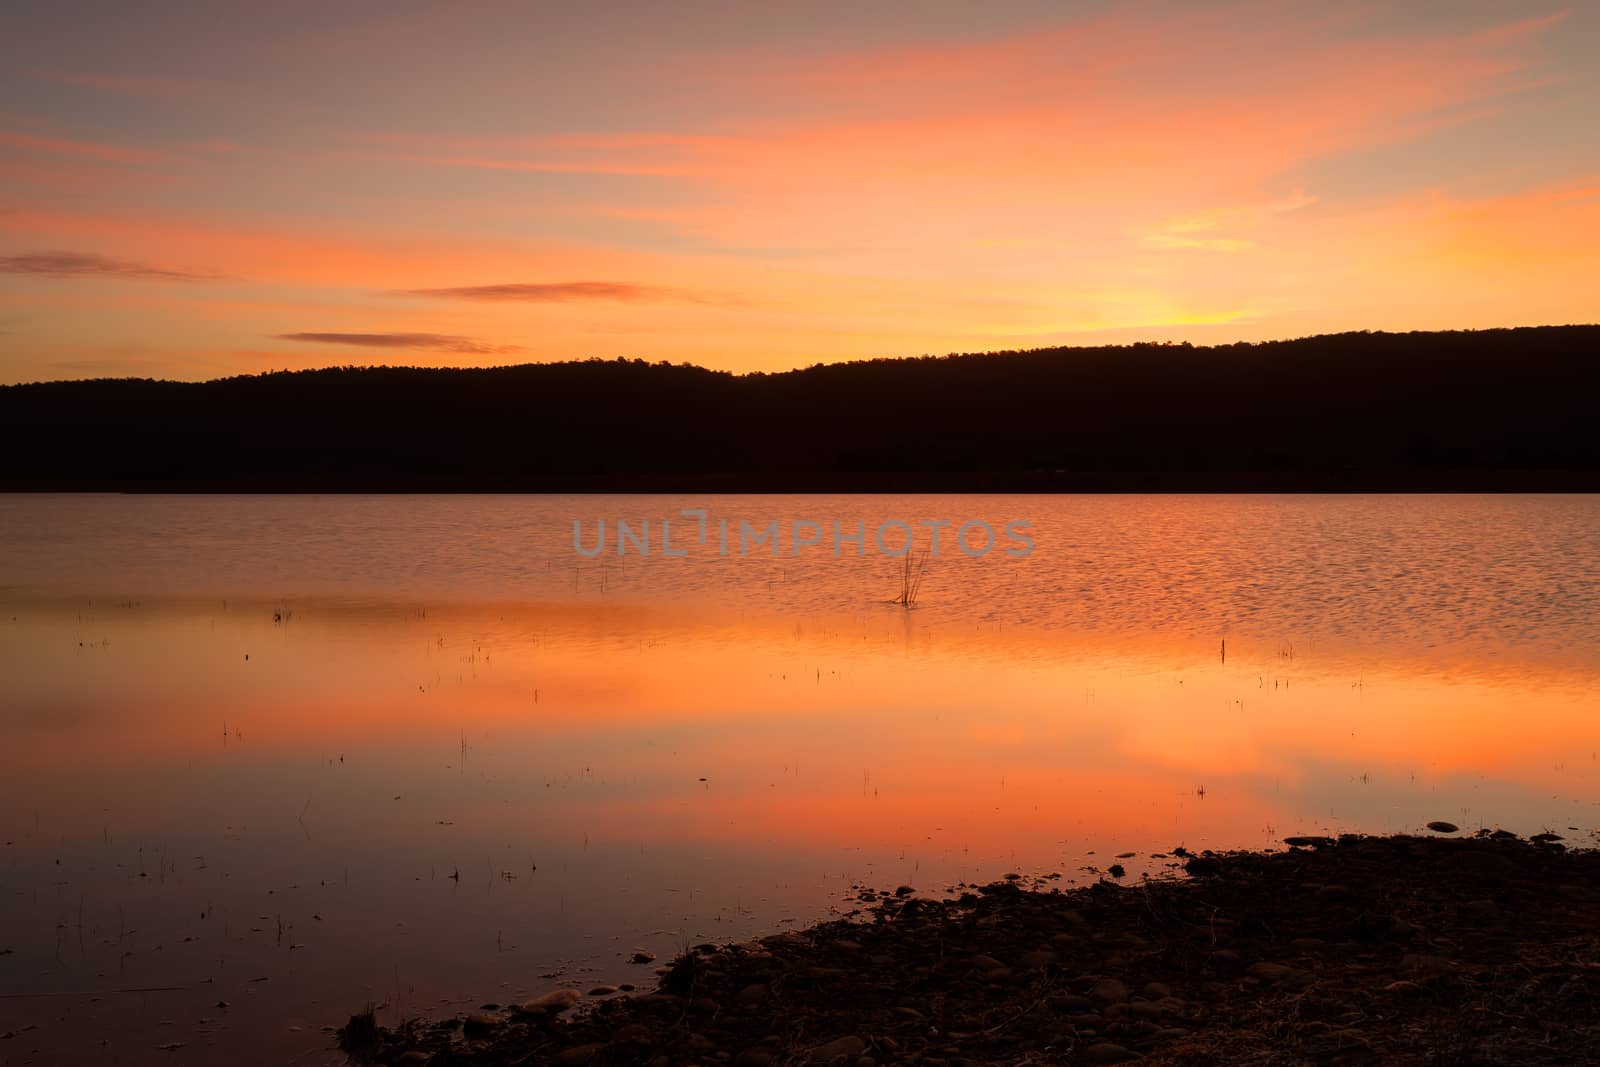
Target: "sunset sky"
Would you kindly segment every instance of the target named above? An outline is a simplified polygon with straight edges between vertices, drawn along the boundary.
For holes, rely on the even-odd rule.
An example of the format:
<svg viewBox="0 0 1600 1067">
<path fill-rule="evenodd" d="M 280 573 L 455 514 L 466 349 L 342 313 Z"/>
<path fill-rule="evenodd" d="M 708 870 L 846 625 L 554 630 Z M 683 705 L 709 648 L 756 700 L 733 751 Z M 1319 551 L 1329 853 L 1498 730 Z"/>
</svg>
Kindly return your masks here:
<svg viewBox="0 0 1600 1067">
<path fill-rule="evenodd" d="M 347 363 L 466 365 L 621 356 L 768 371 L 843 359 L 1135 340 L 1246 341 L 1352 329 L 1422 329 L 1597 321 L 1600 309 L 1600 6 L 1486 3 L 1224 4 L 929 0 L 901 3 L 117 3 L 8 3 L 0 17 L 0 381 L 133 375 L 190 378 Z"/>
</svg>

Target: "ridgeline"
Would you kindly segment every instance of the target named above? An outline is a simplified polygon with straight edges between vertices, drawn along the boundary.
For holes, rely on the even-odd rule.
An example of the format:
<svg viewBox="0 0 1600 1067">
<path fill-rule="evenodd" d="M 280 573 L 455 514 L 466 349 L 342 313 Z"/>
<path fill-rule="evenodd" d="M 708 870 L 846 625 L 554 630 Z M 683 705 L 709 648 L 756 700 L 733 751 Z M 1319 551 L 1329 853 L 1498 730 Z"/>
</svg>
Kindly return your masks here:
<svg viewBox="0 0 1600 1067">
<path fill-rule="evenodd" d="M 1600 325 L 1399 334 L 1349 333 L 1278 342 L 1213 346 L 1151 344 L 1000 352 L 820 365 L 785 373 L 739 375 L 641 360 L 588 361 L 475 369 L 347 367 L 190 382 L 106 379 L 0 386 L 0 489 L 150 491 L 1087 491 L 1600 490 Z"/>
</svg>

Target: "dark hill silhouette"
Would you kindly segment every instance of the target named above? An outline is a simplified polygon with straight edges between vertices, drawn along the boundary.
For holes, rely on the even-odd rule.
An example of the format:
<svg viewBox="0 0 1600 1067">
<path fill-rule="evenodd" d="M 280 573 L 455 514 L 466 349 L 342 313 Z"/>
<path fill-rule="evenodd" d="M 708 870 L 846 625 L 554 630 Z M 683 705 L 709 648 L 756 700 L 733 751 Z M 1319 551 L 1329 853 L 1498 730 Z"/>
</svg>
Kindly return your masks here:
<svg viewBox="0 0 1600 1067">
<path fill-rule="evenodd" d="M 1147 344 L 1002 352 L 820 365 L 786 373 L 738 375 L 640 360 L 590 361 L 474 369 L 351 367 L 228 378 L 198 384 L 127 378 L 0 387 L 0 487 L 8 489 L 389 490 L 1055 490 L 1600 489 L 1599 325 L 1406 334 L 1350 333 L 1279 342 L 1203 347 Z"/>
</svg>

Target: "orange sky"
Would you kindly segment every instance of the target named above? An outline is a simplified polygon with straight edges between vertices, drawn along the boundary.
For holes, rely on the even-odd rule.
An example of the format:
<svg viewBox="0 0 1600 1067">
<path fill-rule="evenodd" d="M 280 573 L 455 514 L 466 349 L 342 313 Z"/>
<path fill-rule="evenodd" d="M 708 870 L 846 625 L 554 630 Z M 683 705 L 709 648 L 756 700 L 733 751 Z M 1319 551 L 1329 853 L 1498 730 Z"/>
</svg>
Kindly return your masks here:
<svg viewBox="0 0 1600 1067">
<path fill-rule="evenodd" d="M 6 15 L 0 79 L 0 381 L 135 374 L 190 378 L 335 363 L 481 364 L 627 355 L 751 371 L 851 358 L 1148 339 L 1229 341 L 1342 330 L 1474 327 L 1596 320 L 1600 275 L 1600 84 L 1587 61 L 1600 45 L 1600 10 L 1469 2 L 1388 12 L 1376 5 L 1008 3 L 721 5 L 706 1 L 672 5 L 426 4 L 290 6 L 209 19 L 181 6 L 108 4 Z"/>
</svg>

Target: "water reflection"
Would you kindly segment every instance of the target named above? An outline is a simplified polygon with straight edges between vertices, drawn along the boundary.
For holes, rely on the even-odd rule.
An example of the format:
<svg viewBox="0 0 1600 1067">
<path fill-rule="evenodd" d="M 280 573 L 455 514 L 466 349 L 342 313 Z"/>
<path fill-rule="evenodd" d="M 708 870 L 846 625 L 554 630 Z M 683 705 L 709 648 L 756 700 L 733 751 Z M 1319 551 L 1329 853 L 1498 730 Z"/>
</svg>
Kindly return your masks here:
<svg viewBox="0 0 1600 1067">
<path fill-rule="evenodd" d="M 1375 640 L 1318 630 L 1309 605 L 1293 620 L 1242 614 L 1226 631 L 1226 660 L 1212 618 L 1165 608 L 1165 626 L 1073 626 L 1074 607 L 1033 625 L 931 602 L 926 611 L 814 593 L 813 611 L 751 597 L 562 596 L 436 599 L 324 589 L 300 595 L 85 593 L 66 582 L 14 584 L 4 596 L 0 760 L 0 1027 L 9 1057 L 93 1061 L 106 1040 L 128 1062 L 323 1061 L 326 1026 L 371 1000 L 395 1015 L 527 996 L 564 980 L 649 982 L 649 969 L 626 962 L 636 947 L 667 956 L 690 942 L 747 936 L 851 906 L 854 882 L 937 889 L 1014 870 L 1092 879 L 1122 851 L 1131 877 L 1162 868 L 1167 850 L 1266 845 L 1290 833 L 1412 829 L 1431 819 L 1583 837 L 1598 824 L 1595 651 L 1571 605 L 1592 596 L 1591 562 L 1573 565 L 1569 602 L 1520 625 L 1537 640 L 1483 645 L 1484 602 L 1532 594 L 1455 588 L 1408 621 L 1381 615 L 1365 586 L 1324 595 L 1331 612 L 1380 618 Z M 1163 574 L 1203 564 L 1169 558 Z M 1590 536 L 1582 521 L 1556 540 Z"/>
</svg>

